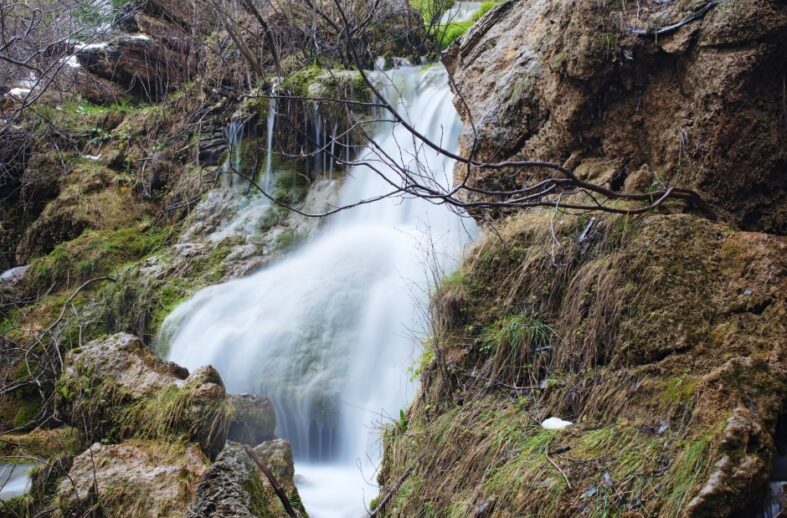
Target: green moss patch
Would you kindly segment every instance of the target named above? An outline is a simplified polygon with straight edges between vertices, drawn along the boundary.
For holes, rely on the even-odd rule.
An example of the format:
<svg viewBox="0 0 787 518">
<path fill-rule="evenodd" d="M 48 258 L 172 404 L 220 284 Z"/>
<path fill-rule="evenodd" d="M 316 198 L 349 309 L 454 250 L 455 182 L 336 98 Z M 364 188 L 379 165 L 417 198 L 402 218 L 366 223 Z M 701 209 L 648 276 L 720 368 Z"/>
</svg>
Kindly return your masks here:
<svg viewBox="0 0 787 518">
<path fill-rule="evenodd" d="M 29 273 L 32 281 L 37 287 L 62 286 L 73 286 L 89 278 L 105 275 L 122 265 L 145 256 L 162 247 L 170 235 L 172 229 L 159 227 L 144 223 L 139 225 L 113 230 L 88 230 L 75 239 L 59 245 L 49 254 L 33 261 Z"/>
</svg>

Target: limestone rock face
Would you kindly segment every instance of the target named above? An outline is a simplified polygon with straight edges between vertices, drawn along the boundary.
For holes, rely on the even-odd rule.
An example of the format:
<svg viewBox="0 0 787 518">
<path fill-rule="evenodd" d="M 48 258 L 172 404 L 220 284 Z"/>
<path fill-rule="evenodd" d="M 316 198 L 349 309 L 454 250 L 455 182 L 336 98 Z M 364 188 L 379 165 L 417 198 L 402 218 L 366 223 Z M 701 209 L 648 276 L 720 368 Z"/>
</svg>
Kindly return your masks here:
<svg viewBox="0 0 787 518">
<path fill-rule="evenodd" d="M 783 178 L 787 167 L 787 128 L 783 119 L 782 94 L 787 46 L 787 9 L 779 0 L 719 1 L 701 18 L 657 38 L 634 35 L 632 29 L 655 29 L 682 20 L 706 4 L 698 1 L 646 2 L 633 8 L 613 0 L 529 0 L 504 2 L 485 16 L 450 49 L 446 58 L 463 98 L 454 101 L 466 124 L 461 145 L 466 154 L 472 145 L 471 119 L 477 132 L 476 158 L 487 161 L 528 158 L 563 163 L 571 157 L 575 165 L 587 159 L 602 160 L 617 170 L 610 187 L 621 188 L 627 177 L 647 167 L 658 183 L 696 189 L 711 203 L 726 211 L 730 220 L 746 229 L 787 233 L 787 192 Z M 522 178 L 492 171 L 473 178 L 474 184 L 488 188 Z"/>
<path fill-rule="evenodd" d="M 57 489 L 58 516 L 69 516 L 78 515 L 99 502 L 106 516 L 128 517 L 147 516 L 151 517 L 182 516 L 201 477 L 206 471 L 207 460 L 196 444 L 168 444 L 143 441 L 135 441 L 112 445 L 94 444 L 86 451 L 75 458 L 67 476 L 61 480 Z"/>
<path fill-rule="evenodd" d="M 266 477 L 254 464 L 242 446 L 230 442 L 205 474 L 197 487 L 195 496 L 186 516 L 190 518 L 199 518 L 232 516 L 241 518 L 250 517 L 283 517 L 287 516 L 283 506 Z M 294 507 L 303 510 L 292 479 L 293 468 L 291 454 L 287 460 L 285 453 L 272 456 L 279 460 L 283 460 L 285 465 L 270 466 L 279 483 L 283 487 Z M 277 442 L 269 447 L 262 445 L 256 451 L 270 452 L 288 450 Z M 269 462 L 270 458 L 263 457 L 264 461 Z"/>
<path fill-rule="evenodd" d="M 90 372 L 96 381 L 110 380 L 132 397 L 136 398 L 153 395 L 156 391 L 171 385 L 182 386 L 189 375 L 188 370 L 176 364 L 158 358 L 135 336 L 125 333 L 121 333 L 92 341 L 80 349 L 70 351 L 66 354 L 64 371 L 61 379 L 66 383 L 77 379 L 81 374 Z"/>
</svg>

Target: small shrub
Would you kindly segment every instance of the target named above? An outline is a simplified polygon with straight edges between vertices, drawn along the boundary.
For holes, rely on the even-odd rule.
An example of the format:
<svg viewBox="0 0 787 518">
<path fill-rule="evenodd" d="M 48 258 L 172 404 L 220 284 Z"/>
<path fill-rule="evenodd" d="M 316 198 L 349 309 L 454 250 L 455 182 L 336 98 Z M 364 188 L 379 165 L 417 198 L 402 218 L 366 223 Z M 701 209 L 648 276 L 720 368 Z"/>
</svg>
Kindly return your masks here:
<svg viewBox="0 0 787 518">
<path fill-rule="evenodd" d="M 529 346 L 533 350 L 548 345 L 553 332 L 551 327 L 536 315 L 527 312 L 520 315 L 505 317 L 486 329 L 482 336 L 481 351 L 488 352 L 503 349 Z"/>
</svg>

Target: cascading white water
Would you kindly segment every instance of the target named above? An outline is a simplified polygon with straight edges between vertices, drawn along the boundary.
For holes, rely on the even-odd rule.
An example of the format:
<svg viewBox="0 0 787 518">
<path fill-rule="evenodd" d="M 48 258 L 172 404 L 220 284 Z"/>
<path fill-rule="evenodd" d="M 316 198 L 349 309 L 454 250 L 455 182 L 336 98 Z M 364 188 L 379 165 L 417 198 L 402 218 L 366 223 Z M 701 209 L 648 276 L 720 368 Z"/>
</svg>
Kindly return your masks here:
<svg viewBox="0 0 787 518">
<path fill-rule="evenodd" d="M 482 2 L 468 1 L 460 1 L 458 2 L 454 2 L 451 8 L 445 11 L 441 17 L 440 24 L 446 24 L 450 22 L 459 23 L 465 22 L 472 19 L 476 12 L 480 9 Z"/>
<path fill-rule="evenodd" d="M 259 392 L 271 398 L 277 411 L 278 434 L 293 443 L 299 487 L 308 512 L 315 517 L 357 517 L 364 514 L 364 506 L 377 491 L 370 483 L 380 458 L 379 426 L 398 414 L 414 394 L 415 385 L 407 373 L 426 327 L 421 314 L 428 301 L 430 254 L 446 272 L 454 266 L 469 236 L 466 225 L 473 225 L 444 206 L 433 205 L 423 200 L 395 198 L 356 207 L 332 218 L 313 240 L 281 261 L 249 277 L 207 288 L 179 307 L 167 318 L 161 334 L 169 338 L 169 358 L 192 369 L 210 363 L 218 369 L 231 392 Z M 385 97 L 423 133 L 450 150 L 456 150 L 461 123 L 453 107 L 445 70 L 440 65 L 422 69 L 406 67 L 379 76 Z M 451 182 L 453 162 L 422 144 L 401 126 L 384 123 L 375 126 L 375 139 L 386 155 L 429 170 L 437 182 L 447 187 Z M 391 185 L 366 166 L 352 167 L 339 197 L 344 205 L 390 192 Z M 365 148 L 358 158 L 371 160 L 393 183 L 400 180 L 371 147 Z"/>
<path fill-rule="evenodd" d="M 7 500 L 24 494 L 29 490 L 30 484 L 30 473 L 36 464 L 10 464 L 0 463 L 0 500 Z"/>
</svg>

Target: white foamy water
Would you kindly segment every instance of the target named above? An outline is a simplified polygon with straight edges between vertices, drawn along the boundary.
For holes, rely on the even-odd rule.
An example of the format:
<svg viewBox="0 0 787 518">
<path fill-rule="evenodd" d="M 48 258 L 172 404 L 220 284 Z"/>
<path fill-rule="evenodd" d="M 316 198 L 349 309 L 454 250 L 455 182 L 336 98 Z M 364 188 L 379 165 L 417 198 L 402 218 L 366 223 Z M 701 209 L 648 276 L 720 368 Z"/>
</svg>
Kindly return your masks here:
<svg viewBox="0 0 787 518">
<path fill-rule="evenodd" d="M 30 484 L 30 480 L 29 473 L 35 465 L 27 463 L 13 464 L 0 463 L 0 500 L 7 500 L 24 494 L 29 490 Z"/>
<path fill-rule="evenodd" d="M 481 7 L 482 2 L 464 1 L 454 3 L 451 8 L 444 12 L 439 23 L 444 24 L 451 22 L 460 23 L 470 20 Z"/>
<path fill-rule="evenodd" d="M 316 517 L 360 517 L 377 490 L 373 483 L 380 460 L 380 425 L 389 423 L 412 398 L 417 387 L 407 373 L 414 362 L 426 327 L 422 314 L 428 302 L 430 256 L 447 272 L 455 266 L 469 237 L 466 227 L 473 224 L 445 207 L 419 199 L 394 198 L 360 206 L 332 217 L 312 240 L 288 256 L 254 275 L 207 288 L 176 309 L 167 319 L 161 332 L 169 344 L 169 359 L 193 369 L 209 363 L 218 368 L 230 392 L 258 392 L 272 398 L 278 417 L 278 435 L 291 441 L 296 459 L 296 480 L 309 515 Z M 380 76 L 386 98 L 423 133 L 450 150 L 457 150 L 461 123 L 453 107 L 445 70 L 440 65 L 423 69 L 404 67 Z M 421 173 L 447 187 L 451 182 L 453 162 L 415 140 L 404 127 L 383 123 L 373 129 L 382 154 L 368 147 L 359 155 L 372 161 L 385 178 L 364 166 L 351 167 L 340 196 L 343 205 L 387 193 L 400 182 L 387 160 L 414 165 L 417 156 Z"/>
</svg>

